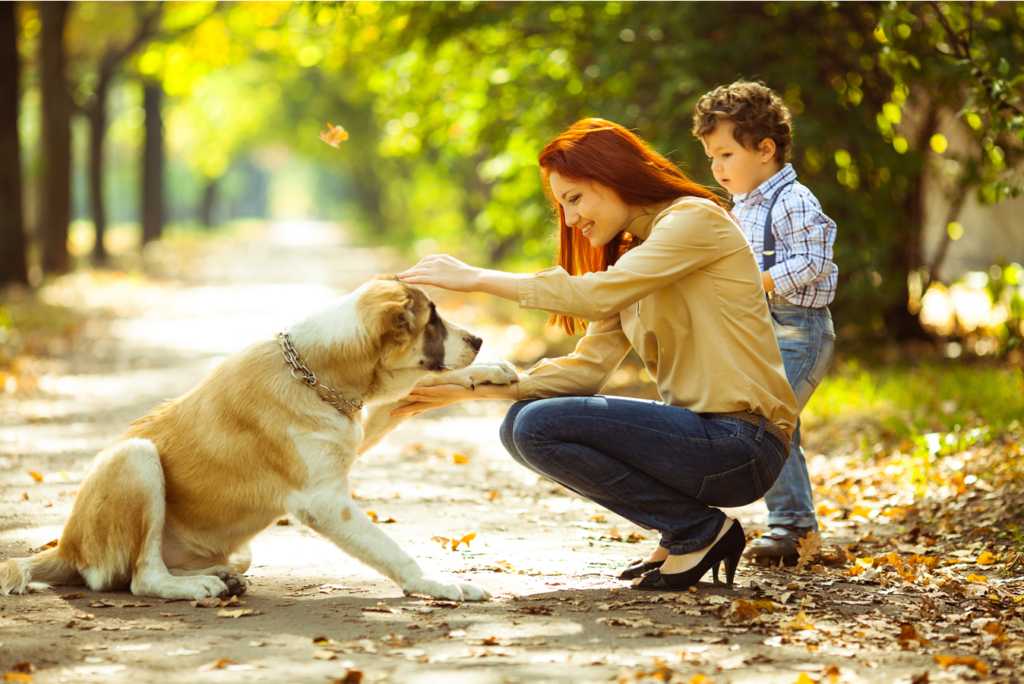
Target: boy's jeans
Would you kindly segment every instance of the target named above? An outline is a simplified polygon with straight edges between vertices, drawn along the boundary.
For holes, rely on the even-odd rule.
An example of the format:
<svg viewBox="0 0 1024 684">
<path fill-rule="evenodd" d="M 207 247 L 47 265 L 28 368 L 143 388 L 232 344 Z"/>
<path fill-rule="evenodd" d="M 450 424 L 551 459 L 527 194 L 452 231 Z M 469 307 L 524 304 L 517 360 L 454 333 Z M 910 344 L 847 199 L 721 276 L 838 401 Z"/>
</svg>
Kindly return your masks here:
<svg viewBox="0 0 1024 684">
<path fill-rule="evenodd" d="M 804 307 L 789 303 L 777 296 L 769 296 L 769 306 L 787 377 L 795 393 L 799 413 L 803 409 L 829 368 L 834 353 L 835 337 L 832 319 L 828 307 L 816 308 Z M 764 498 L 769 511 L 768 527 L 776 527 L 788 525 L 817 529 L 812 490 L 801 442 L 799 419 L 792 438 L 790 455 L 781 474 Z"/>
<path fill-rule="evenodd" d="M 646 528 L 661 531 L 661 545 L 675 555 L 693 552 L 713 543 L 727 516 L 718 507 L 742 506 L 760 499 L 782 471 L 788 446 L 766 431 L 763 417 L 759 427 L 734 417 L 699 415 L 689 410 L 651 401 L 601 395 L 585 397 L 566 397 L 517 402 L 509 410 L 500 429 L 501 441 L 515 461 Z"/>
</svg>

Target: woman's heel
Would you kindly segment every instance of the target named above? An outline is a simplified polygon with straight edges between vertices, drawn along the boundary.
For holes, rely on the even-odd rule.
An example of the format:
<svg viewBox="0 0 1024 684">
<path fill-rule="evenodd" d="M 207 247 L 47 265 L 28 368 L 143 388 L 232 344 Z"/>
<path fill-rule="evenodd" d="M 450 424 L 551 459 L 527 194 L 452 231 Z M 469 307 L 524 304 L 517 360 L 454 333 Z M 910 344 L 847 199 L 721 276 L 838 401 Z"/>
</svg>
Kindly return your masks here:
<svg viewBox="0 0 1024 684">
<path fill-rule="evenodd" d="M 743 547 L 741 548 L 731 556 L 724 559 L 724 562 L 726 574 L 727 585 L 731 590 L 733 587 L 735 574 L 739 561 L 742 556 Z M 715 572 L 715 579 L 717 583 L 717 572 Z"/>
</svg>

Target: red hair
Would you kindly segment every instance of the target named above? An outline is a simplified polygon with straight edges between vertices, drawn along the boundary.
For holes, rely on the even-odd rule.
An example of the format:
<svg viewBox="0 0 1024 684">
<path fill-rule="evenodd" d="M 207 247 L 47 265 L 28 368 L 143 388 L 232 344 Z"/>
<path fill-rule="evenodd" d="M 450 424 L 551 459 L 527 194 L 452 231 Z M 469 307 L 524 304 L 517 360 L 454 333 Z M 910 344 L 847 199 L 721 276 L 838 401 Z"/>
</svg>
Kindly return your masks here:
<svg viewBox="0 0 1024 684">
<path fill-rule="evenodd" d="M 714 191 L 689 179 L 679 168 L 630 131 L 617 124 L 599 118 L 588 118 L 577 122 L 549 143 L 541 152 L 539 162 L 546 188 L 559 218 L 560 226 L 556 262 L 571 275 L 607 270 L 624 253 L 642 241 L 624 230 L 602 248 L 594 248 L 565 222 L 564 211 L 550 189 L 549 174 L 556 173 L 566 180 L 598 184 L 614 191 L 624 203 L 634 206 L 655 206 L 687 196 L 701 197 L 723 205 Z M 571 334 L 586 327 L 584 322 L 572 317 L 552 314 L 548 324 L 557 324 Z"/>
</svg>

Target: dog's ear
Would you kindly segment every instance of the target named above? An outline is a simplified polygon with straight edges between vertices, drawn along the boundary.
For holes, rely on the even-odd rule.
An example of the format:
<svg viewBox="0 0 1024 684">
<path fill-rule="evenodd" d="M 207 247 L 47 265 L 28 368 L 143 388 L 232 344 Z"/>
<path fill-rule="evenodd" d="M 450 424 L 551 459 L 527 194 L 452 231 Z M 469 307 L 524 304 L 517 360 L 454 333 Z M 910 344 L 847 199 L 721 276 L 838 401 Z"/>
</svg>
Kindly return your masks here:
<svg viewBox="0 0 1024 684">
<path fill-rule="evenodd" d="M 398 344 L 405 344 L 416 335 L 416 321 L 417 317 L 416 302 L 410 297 L 406 296 L 397 301 L 389 301 L 381 309 L 381 324 L 383 336 L 387 337 Z"/>
</svg>

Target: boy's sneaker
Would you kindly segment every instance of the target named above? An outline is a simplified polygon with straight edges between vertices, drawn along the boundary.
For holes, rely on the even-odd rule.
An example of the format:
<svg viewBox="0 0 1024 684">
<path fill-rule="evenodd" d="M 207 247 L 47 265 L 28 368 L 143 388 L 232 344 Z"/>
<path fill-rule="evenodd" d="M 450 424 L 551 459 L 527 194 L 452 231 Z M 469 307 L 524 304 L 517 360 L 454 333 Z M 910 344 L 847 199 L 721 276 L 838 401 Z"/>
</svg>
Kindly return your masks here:
<svg viewBox="0 0 1024 684">
<path fill-rule="evenodd" d="M 801 539 L 807 536 L 813 529 L 812 527 L 800 527 L 789 525 L 774 527 L 767 533 L 752 540 L 748 545 L 743 555 L 753 560 L 760 557 L 773 558 L 796 558 L 798 554 L 798 547 Z"/>
</svg>

